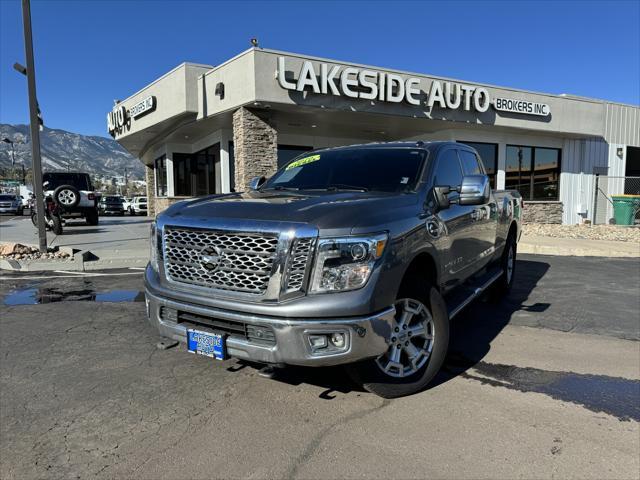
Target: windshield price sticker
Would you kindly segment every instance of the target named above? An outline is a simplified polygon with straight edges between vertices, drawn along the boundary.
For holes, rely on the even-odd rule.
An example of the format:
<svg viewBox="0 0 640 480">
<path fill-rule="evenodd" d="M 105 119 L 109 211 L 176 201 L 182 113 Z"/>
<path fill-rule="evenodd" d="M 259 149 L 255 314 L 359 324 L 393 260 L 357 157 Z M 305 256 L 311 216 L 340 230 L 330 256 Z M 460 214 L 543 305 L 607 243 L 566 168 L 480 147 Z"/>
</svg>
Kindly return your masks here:
<svg viewBox="0 0 640 480">
<path fill-rule="evenodd" d="M 295 161 L 288 165 L 285 170 L 289 170 L 295 168 L 320 160 L 321 155 L 312 155 Z"/>
</svg>

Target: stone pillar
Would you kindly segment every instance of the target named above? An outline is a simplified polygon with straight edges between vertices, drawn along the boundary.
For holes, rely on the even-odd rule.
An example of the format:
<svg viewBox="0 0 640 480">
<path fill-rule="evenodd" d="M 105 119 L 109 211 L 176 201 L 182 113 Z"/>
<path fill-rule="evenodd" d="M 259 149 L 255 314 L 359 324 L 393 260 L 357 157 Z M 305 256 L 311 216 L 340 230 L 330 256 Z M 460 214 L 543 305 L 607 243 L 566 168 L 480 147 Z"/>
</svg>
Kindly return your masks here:
<svg viewBox="0 0 640 480">
<path fill-rule="evenodd" d="M 147 185 L 146 184 L 147 202 L 147 207 L 148 211 L 147 215 L 151 217 L 155 217 L 156 212 L 155 197 L 155 176 L 154 165 L 145 165 L 145 178 Z"/>
<path fill-rule="evenodd" d="M 277 169 L 277 131 L 266 121 L 261 118 L 254 112 L 246 108 L 242 107 L 233 113 L 233 133 L 235 165 L 235 191 L 246 191 L 251 178 L 258 176 L 271 176 Z"/>
</svg>

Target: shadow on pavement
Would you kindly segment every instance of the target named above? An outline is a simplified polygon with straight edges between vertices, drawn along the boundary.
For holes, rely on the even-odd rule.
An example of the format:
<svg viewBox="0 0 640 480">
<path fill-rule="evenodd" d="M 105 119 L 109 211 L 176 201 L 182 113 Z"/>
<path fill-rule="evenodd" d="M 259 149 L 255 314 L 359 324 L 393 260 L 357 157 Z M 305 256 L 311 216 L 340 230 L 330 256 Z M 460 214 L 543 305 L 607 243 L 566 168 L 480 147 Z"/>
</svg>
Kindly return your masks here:
<svg viewBox="0 0 640 480">
<path fill-rule="evenodd" d="M 549 263 L 526 260 L 518 260 L 517 265 L 516 281 L 510 294 L 499 303 L 495 304 L 482 299 L 476 302 L 451 323 L 450 350 L 442 370 L 428 387 L 433 388 L 459 375 L 481 362 L 491 348 L 491 343 L 510 321 L 513 314 L 518 311 L 543 312 L 550 306 L 546 303 L 526 304 L 530 294 L 549 269 Z M 336 393 L 364 392 L 362 388 L 353 382 L 342 367 L 320 368 L 286 366 L 286 368 L 277 368 L 273 380 L 292 385 L 299 385 L 304 383 L 326 388 L 318 397 L 329 400 L 335 398 Z M 233 371 L 246 368 L 261 369 L 263 365 L 242 361 L 228 370 Z"/>
<path fill-rule="evenodd" d="M 498 302 L 494 303 L 485 298 L 475 302 L 472 308 L 467 308 L 456 318 L 451 322 L 449 351 L 442 370 L 429 386 L 433 388 L 457 376 L 482 361 L 490 350 L 491 343 L 510 322 L 513 314 L 519 311 L 538 312 L 544 312 L 550 307 L 549 303 L 539 303 L 528 304 L 527 301 L 531 293 L 547 272 L 550 266 L 545 262 L 526 260 L 517 260 L 516 275 L 514 284 L 510 293 Z M 465 365 L 464 369 L 460 370 L 460 365 Z"/>
</svg>

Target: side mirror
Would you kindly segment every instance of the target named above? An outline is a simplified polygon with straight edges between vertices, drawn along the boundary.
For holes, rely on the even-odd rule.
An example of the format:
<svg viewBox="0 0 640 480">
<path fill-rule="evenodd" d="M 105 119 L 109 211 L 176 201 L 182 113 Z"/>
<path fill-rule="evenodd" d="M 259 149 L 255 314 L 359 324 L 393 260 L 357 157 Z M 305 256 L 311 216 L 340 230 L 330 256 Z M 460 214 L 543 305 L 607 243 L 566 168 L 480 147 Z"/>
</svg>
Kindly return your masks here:
<svg viewBox="0 0 640 480">
<path fill-rule="evenodd" d="M 488 203 L 490 198 L 490 187 L 488 175 L 469 175 L 463 177 L 462 183 L 460 187 L 460 191 L 458 203 L 461 205 L 480 205 Z"/>
<path fill-rule="evenodd" d="M 266 179 L 263 175 L 259 177 L 253 177 L 249 183 L 249 189 L 252 190 L 257 190 L 265 183 Z"/>
<path fill-rule="evenodd" d="M 451 191 L 451 187 L 447 186 L 434 186 L 432 191 L 433 193 L 433 199 L 435 203 L 436 207 L 438 211 L 448 209 L 450 206 L 450 201 L 448 195 Z"/>
</svg>

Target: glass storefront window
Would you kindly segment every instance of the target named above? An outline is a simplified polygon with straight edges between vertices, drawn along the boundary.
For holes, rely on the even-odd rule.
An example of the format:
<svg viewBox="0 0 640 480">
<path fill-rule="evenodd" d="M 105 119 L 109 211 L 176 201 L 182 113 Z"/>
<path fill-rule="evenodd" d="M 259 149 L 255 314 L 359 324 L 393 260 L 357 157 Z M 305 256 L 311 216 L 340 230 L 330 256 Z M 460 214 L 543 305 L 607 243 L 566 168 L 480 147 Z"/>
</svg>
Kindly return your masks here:
<svg viewBox="0 0 640 480">
<path fill-rule="evenodd" d="M 491 188 L 496 189 L 496 179 L 498 156 L 498 145 L 491 143 L 472 142 L 460 141 L 459 143 L 465 144 L 475 149 L 479 154 L 485 168 L 487 175 L 489 176 Z"/>
<path fill-rule="evenodd" d="M 506 159 L 505 188 L 518 190 L 525 200 L 552 201 L 559 200 L 560 153 L 560 149 L 537 147 L 518 146 L 508 145 Z"/>
<path fill-rule="evenodd" d="M 220 178 L 219 167 L 219 144 L 217 144 L 192 154 L 187 154 L 177 153 L 173 154 L 174 194 L 177 196 L 201 196 L 215 193 L 220 190 L 218 183 Z"/>
<path fill-rule="evenodd" d="M 166 157 L 167 156 L 163 155 L 154 161 L 155 167 L 156 193 L 156 197 L 165 197 L 167 194 L 167 178 L 166 161 Z"/>
</svg>

